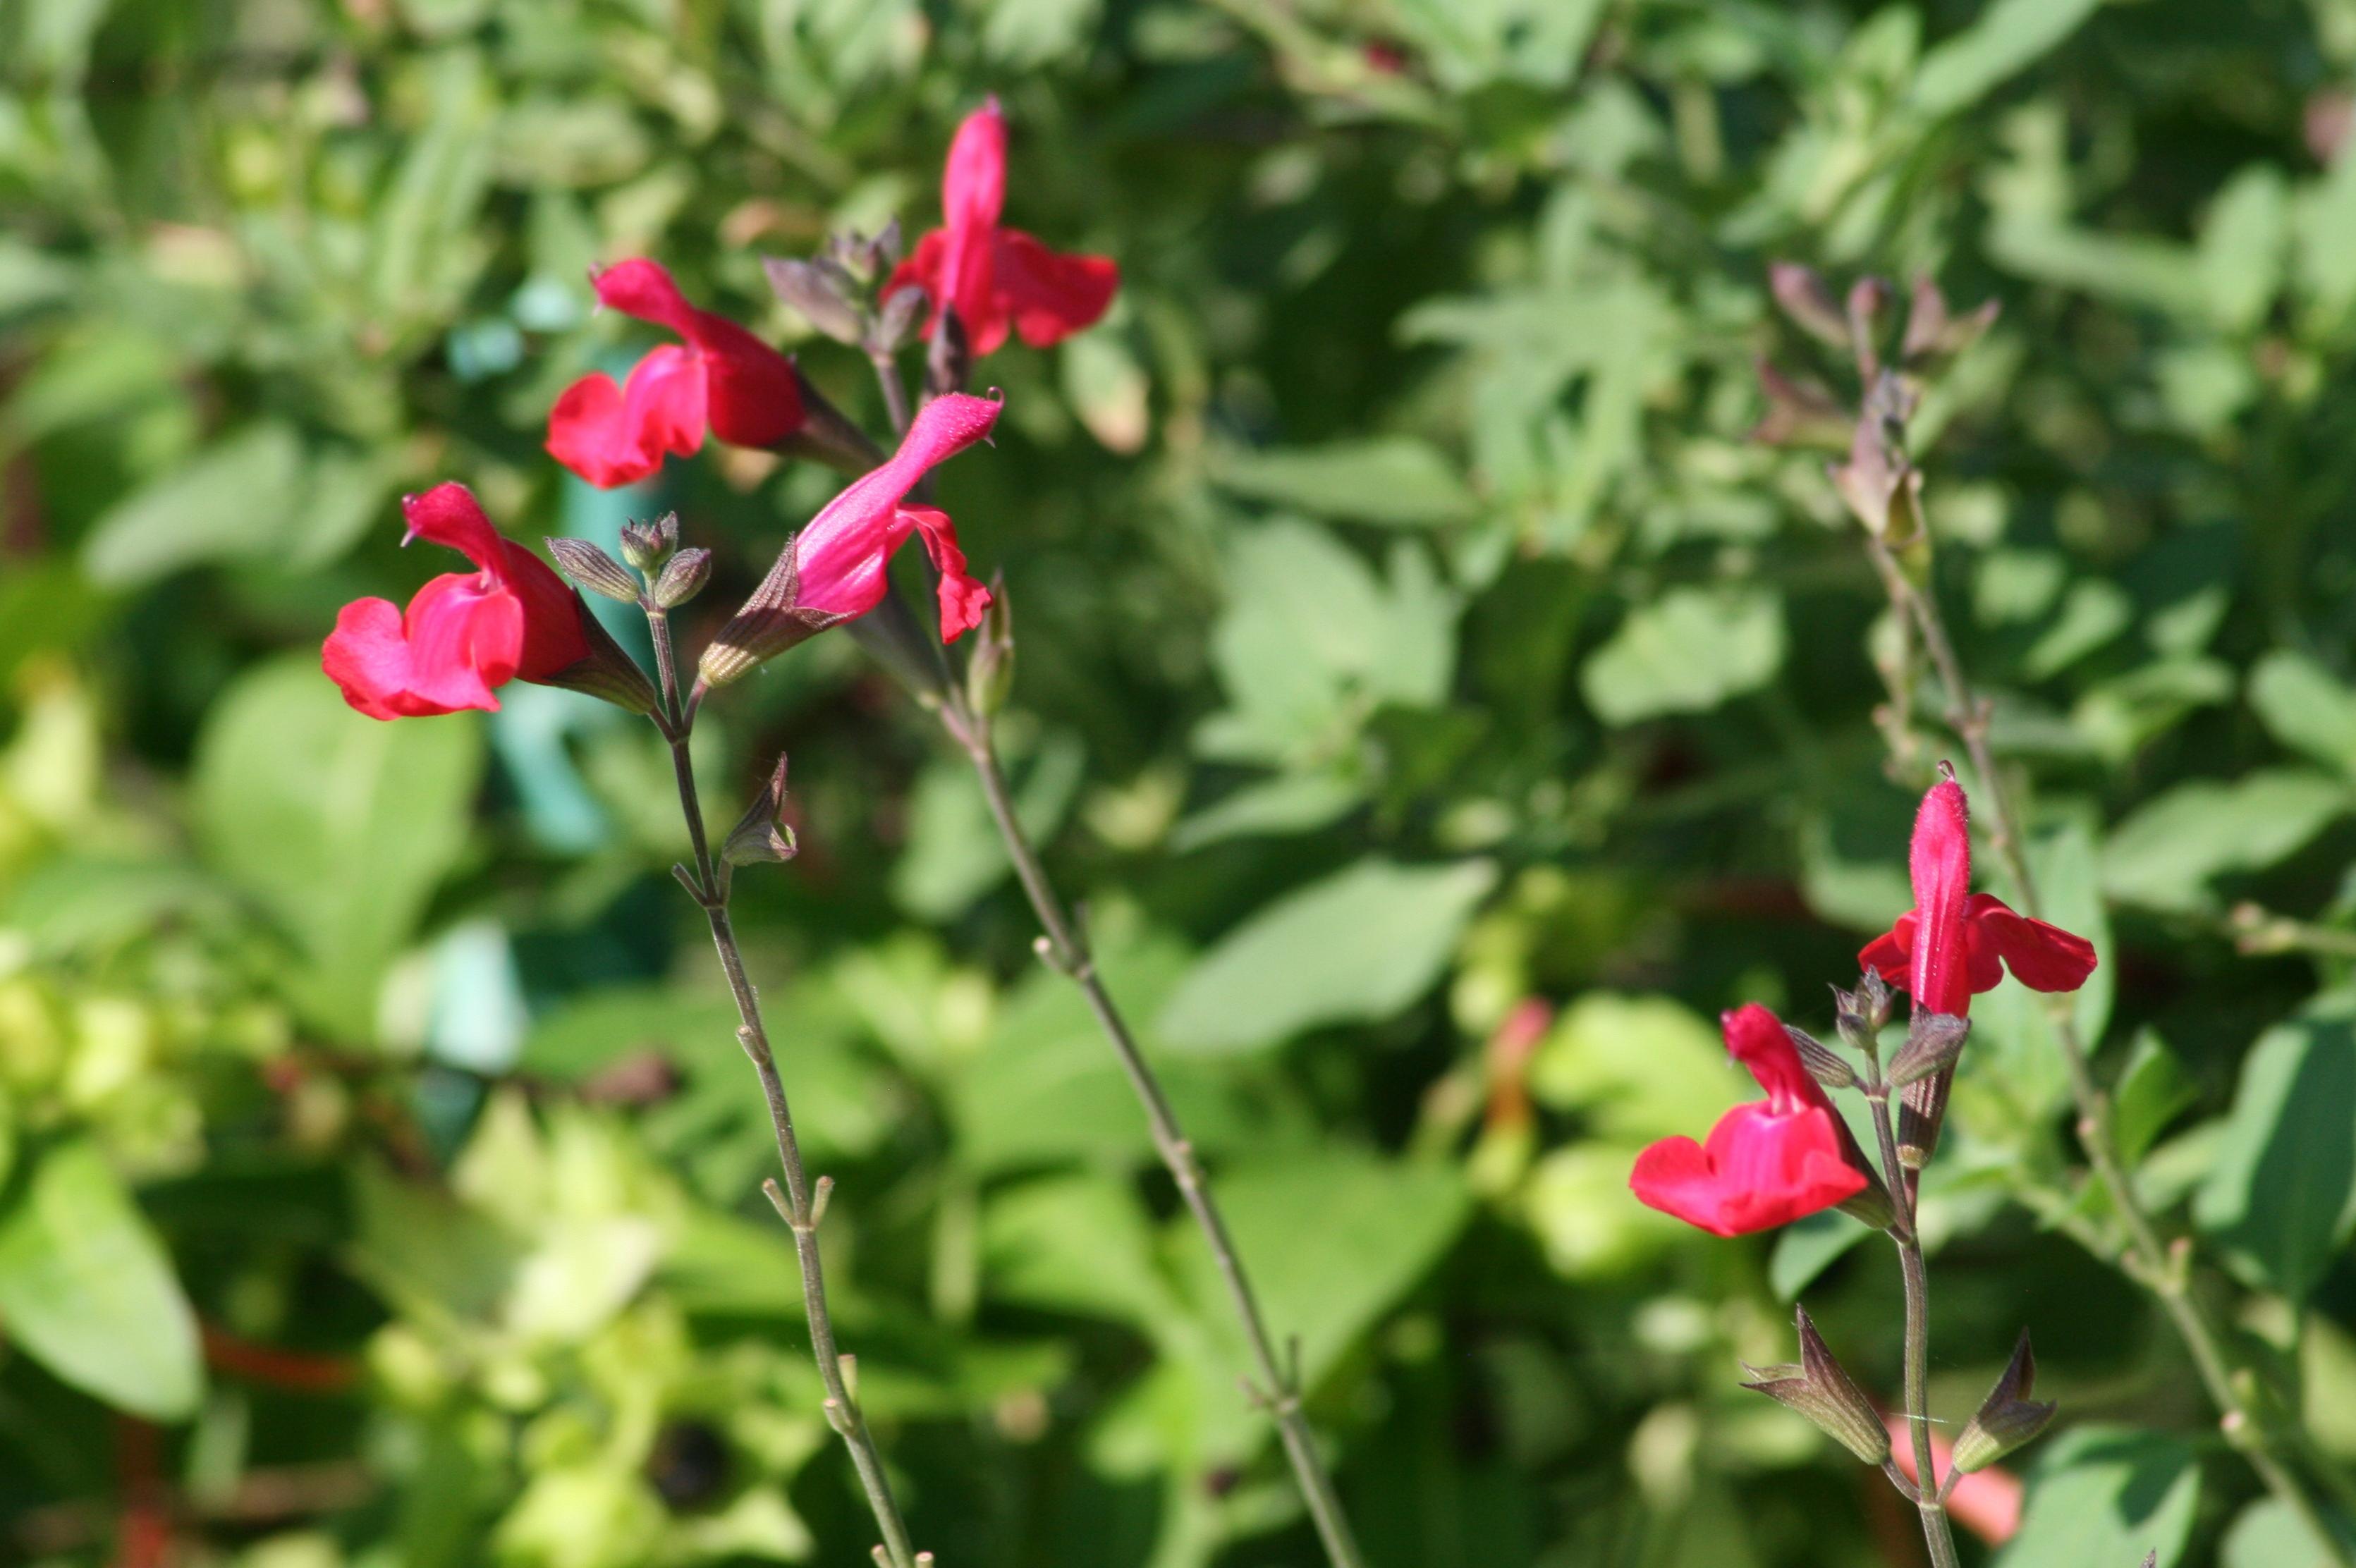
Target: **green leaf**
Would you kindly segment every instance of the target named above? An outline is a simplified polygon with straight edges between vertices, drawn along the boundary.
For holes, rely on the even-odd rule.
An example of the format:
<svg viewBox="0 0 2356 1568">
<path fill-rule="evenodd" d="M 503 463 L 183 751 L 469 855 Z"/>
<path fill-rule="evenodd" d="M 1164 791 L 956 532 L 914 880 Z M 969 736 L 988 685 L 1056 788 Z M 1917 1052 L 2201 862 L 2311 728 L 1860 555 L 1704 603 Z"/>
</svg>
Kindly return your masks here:
<svg viewBox="0 0 2356 1568">
<path fill-rule="evenodd" d="M 2158 1552 L 2158 1568 L 2170 1568 L 2179 1561 L 2189 1540 L 2199 1501 L 2200 1477 L 2196 1456 L 2189 1445 L 2175 1437 L 2119 1427 L 2086 1426 L 2073 1429 L 2049 1442 L 2029 1481 L 2021 1529 L 1995 1559 L 1998 1568 L 2091 1568 L 2096 1564 L 2140 1564 L 2147 1553 Z"/>
<path fill-rule="evenodd" d="M 2097 9 L 2102 0 L 1994 0 L 1970 27 L 1925 53 L 1908 97 L 1909 106 L 1923 115 L 1941 116 L 1966 108 L 2059 46 Z"/>
<path fill-rule="evenodd" d="M 2289 187 L 2278 166 L 2255 163 L 2238 172 L 2219 193 L 2201 227 L 2199 241 L 2201 272 L 2210 297 L 2212 317 L 2226 329 L 2243 333 L 2258 325 L 2273 304 L 2284 281 L 2290 234 Z"/>
<path fill-rule="evenodd" d="M 1836 1210 L 1825 1210 L 1785 1226 L 1778 1232 L 1769 1264 L 1769 1285 L 1779 1300 L 1792 1303 L 1827 1267 L 1860 1242 L 1877 1233 L 1864 1223 Z"/>
<path fill-rule="evenodd" d="M 2252 1503 L 2236 1517 L 2221 1543 L 2219 1557 L 2220 1568 L 2330 1568 L 2344 1559 L 2317 1537 L 2297 1509 L 2282 1499 L 2269 1497 Z"/>
<path fill-rule="evenodd" d="M 1319 1025 L 1387 1019 L 1415 1001 L 1438 979 L 1475 906 L 1494 884 L 1494 866 L 1478 859 L 1447 866 L 1406 866 L 1369 859 L 1264 908 L 1222 939 L 1194 965 L 1160 1016 L 1160 1029 L 1175 1048 L 1209 1052 L 1237 1051 L 1274 1044 Z"/>
<path fill-rule="evenodd" d="M 195 1317 L 161 1243 L 94 1146 L 79 1143 L 55 1147 L 41 1159 L 0 1220 L 0 1318 L 13 1342 L 62 1380 L 123 1410 L 159 1421 L 181 1421 L 194 1413 L 202 1393 L 203 1375 Z"/>
<path fill-rule="evenodd" d="M 2127 1063 L 2113 1093 L 2115 1135 L 2121 1160 L 2132 1169 L 2175 1118 L 2198 1100 L 2200 1092 L 2175 1055 L 2156 1031 L 2147 1028 L 2138 1032 Z"/>
<path fill-rule="evenodd" d="M 1237 837 L 1292 835 L 1325 827 L 1363 802 L 1365 791 L 1356 783 L 1327 773 L 1284 774 L 1249 784 L 1180 821 L 1171 832 L 1170 849 L 1180 854 Z"/>
<path fill-rule="evenodd" d="M 267 420 L 203 451 L 196 459 L 131 495 L 99 518 L 82 549 L 82 567 L 94 581 L 111 588 L 136 587 L 191 565 L 256 553 L 290 532 L 302 495 L 303 450 L 290 426 Z"/>
<path fill-rule="evenodd" d="M 1004 1003 L 980 1054 L 964 1065 L 948 1095 L 961 1161 L 983 1175 L 1028 1166 L 1079 1160 L 1103 1165 L 1141 1162 L 1152 1154 L 1145 1115 L 1083 994 L 1068 978 L 1041 967 L 1029 976 Z M 1111 993 L 1131 1019 L 1151 1020 L 1171 995 L 1191 957 L 1183 946 L 1167 937 L 1141 934 L 1117 941 L 1098 933 L 1097 964 Z M 1150 1029 L 1138 1041 L 1156 1065 L 1165 1091 L 1191 1139 L 1208 1152 L 1225 1145 L 1244 1123 L 1236 1093 L 1197 1062 L 1167 1055 Z"/>
<path fill-rule="evenodd" d="M 2229 783 L 2197 781 L 2181 784 L 2143 805 L 2112 832 L 2103 859 L 2103 885 L 2114 898 L 2162 909 L 2199 910 L 2212 901 L 2208 884 L 2214 877 L 2270 867 L 2296 851 L 2354 805 L 2345 785 L 2319 774 L 2276 768 L 2251 773 Z"/>
<path fill-rule="evenodd" d="M 2310 656 L 2288 650 L 2276 650 L 2258 661 L 2249 678 L 2248 694 L 2252 707 L 2276 740 L 2351 779 L 2356 779 L 2356 692 Z"/>
<path fill-rule="evenodd" d="M 1397 1162 L 1347 1147 L 1323 1147 L 1217 1171 L 1215 1187 L 1237 1250 L 1250 1270 L 1270 1331 L 1286 1339 L 1298 1336 L 1304 1385 L 1312 1386 L 1377 1318 L 1436 1264 L 1461 1230 L 1470 1210 L 1469 1194 L 1453 1165 Z M 1170 1221 L 1198 1314 L 1225 1331 L 1233 1321 L 1232 1309 L 1198 1228 L 1183 1215 Z"/>
<path fill-rule="evenodd" d="M 1267 452 L 1230 451 L 1214 464 L 1213 476 L 1223 487 L 1246 497 L 1323 517 L 1399 527 L 1435 527 L 1469 516 L 1475 503 L 1452 465 L 1439 451 L 1413 438 L 1395 436 Z"/>
<path fill-rule="evenodd" d="M 944 921 L 958 915 L 1008 876 L 1012 868 L 971 764 L 961 755 L 939 759 L 922 773 L 908 802 L 909 823 L 906 848 L 892 872 L 891 893 L 899 907 L 926 921 Z M 1085 773 L 1086 754 L 1076 736 L 1055 731 L 1014 771 L 1015 816 L 1033 845 L 1044 845 L 1063 821 Z"/>
<path fill-rule="evenodd" d="M 1718 1028 L 1681 1002 L 1670 997 L 1590 991 L 1566 1009 L 1531 1058 L 1528 1079 L 1531 1093 L 1546 1106 L 1578 1112 L 1596 1134 L 1635 1145 L 1680 1133 L 1699 1137 L 1717 1115 L 1750 1093 L 1749 1081 L 1732 1067 Z"/>
<path fill-rule="evenodd" d="M 1703 711 L 1768 683 L 1782 667 L 1786 650 L 1781 597 L 1764 588 L 1725 587 L 1672 589 L 1654 601 L 1637 604 L 1610 639 L 1589 658 L 1580 673 L 1580 687 L 1590 707 L 1607 724 L 1623 725 L 1666 713 Z"/>
<path fill-rule="evenodd" d="M 2300 1301 L 2319 1282 L 2338 1249 L 2356 1228 L 2356 1024 L 2344 999 L 2267 1031 L 2245 1058 L 2233 1108 L 2211 1173 L 2195 1198 L 2194 1218 L 2216 1239 L 2235 1271 L 2254 1284 Z"/>
<path fill-rule="evenodd" d="M 197 742 L 193 785 L 197 835 L 209 860 L 274 914 L 308 963 L 287 977 L 287 993 L 313 1017 L 351 1041 L 370 1038 L 378 984 L 385 967 L 414 933 L 428 900 L 466 845 L 481 765 L 481 731 L 466 715 L 380 723 L 352 711 L 307 655 L 261 666 L 242 677 L 217 703 Z"/>
</svg>

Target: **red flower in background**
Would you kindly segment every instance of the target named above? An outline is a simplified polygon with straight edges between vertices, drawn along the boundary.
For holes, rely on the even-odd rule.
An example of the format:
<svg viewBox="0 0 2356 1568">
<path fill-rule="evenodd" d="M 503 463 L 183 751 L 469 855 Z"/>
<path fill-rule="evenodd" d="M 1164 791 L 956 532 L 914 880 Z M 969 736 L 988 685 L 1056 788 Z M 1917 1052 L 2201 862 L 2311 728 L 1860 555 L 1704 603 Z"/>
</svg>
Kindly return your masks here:
<svg viewBox="0 0 2356 1568">
<path fill-rule="evenodd" d="M 1909 989 L 1919 1010 L 1967 1017 L 1971 996 L 1991 990 L 2001 982 L 2007 969 L 2024 985 L 2044 993 L 2075 990 L 2087 980 L 2098 962 L 2091 942 L 2047 923 L 2019 914 L 1992 894 L 1969 894 L 1970 858 L 1966 799 L 1960 784 L 1949 778 L 1933 787 L 1922 803 L 1912 841 L 1909 865 L 1917 906 L 1859 953 L 1860 963 Z"/>
<path fill-rule="evenodd" d="M 953 141 L 946 165 L 943 187 L 944 227 L 926 233 L 886 282 L 884 296 L 911 286 L 924 289 L 932 303 L 926 335 L 937 331 L 945 307 L 954 307 L 977 358 L 1002 346 L 1011 327 L 1031 347 L 1044 347 L 1095 323 L 1106 311 L 1119 284 L 1119 268 L 1107 257 L 1055 253 L 1027 233 L 1000 226 L 1005 191 L 1006 133 L 1003 116 L 994 97 L 963 122 Z"/>
<path fill-rule="evenodd" d="M 1807 1072 L 1785 1028 L 1768 1008 L 1754 1003 L 1724 1014 L 1721 1021 L 1729 1051 L 1750 1070 L 1768 1099 L 1733 1107 L 1719 1119 L 1704 1146 L 1682 1136 L 1659 1141 L 1642 1152 L 1632 1173 L 1631 1187 L 1640 1201 L 1713 1233 L 1730 1237 L 1778 1226 L 1848 1200 L 1869 1185 L 1860 1152 L 1821 1087 Z"/>
<path fill-rule="evenodd" d="M 500 707 L 493 690 L 511 679 L 543 680 L 592 656 L 578 599 L 555 572 L 525 548 L 499 538 L 466 486 L 448 482 L 402 502 L 410 538 L 421 537 L 458 550 L 476 563 L 477 571 L 439 575 L 419 589 L 404 613 L 381 597 L 347 603 L 324 645 L 322 666 L 354 709 L 379 720 Z"/>
<path fill-rule="evenodd" d="M 706 427 L 724 442 L 751 448 L 770 445 L 799 428 L 805 416 L 792 362 L 730 319 L 690 306 L 665 269 L 650 260 L 627 260 L 595 274 L 592 283 L 602 304 L 669 328 L 687 341 L 655 348 L 632 369 L 624 386 L 597 371 L 568 387 L 551 412 L 546 448 L 558 461 L 593 485 L 609 488 L 633 483 L 657 471 L 667 453 L 689 457 L 700 449 Z"/>
</svg>

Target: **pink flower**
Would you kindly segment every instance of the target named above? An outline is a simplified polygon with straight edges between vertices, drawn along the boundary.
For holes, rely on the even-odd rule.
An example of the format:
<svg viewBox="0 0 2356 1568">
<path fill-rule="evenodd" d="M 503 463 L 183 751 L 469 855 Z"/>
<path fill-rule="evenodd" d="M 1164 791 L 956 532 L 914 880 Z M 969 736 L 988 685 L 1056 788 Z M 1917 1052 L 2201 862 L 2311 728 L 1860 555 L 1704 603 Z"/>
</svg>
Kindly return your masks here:
<svg viewBox="0 0 2356 1568">
<path fill-rule="evenodd" d="M 686 457 L 699 451 L 706 427 L 731 444 L 757 447 L 775 443 L 802 426 L 804 412 L 793 363 L 732 320 L 690 306 L 662 266 L 643 259 L 626 261 L 592 276 L 601 304 L 678 332 L 687 344 L 658 347 L 636 366 L 622 387 L 603 372 L 593 373 L 566 389 L 551 412 L 546 448 L 557 460 L 594 485 L 609 488 L 633 483 L 659 470 L 666 453 Z"/>
<path fill-rule="evenodd" d="M 2092 944 L 2052 924 L 2019 914 L 1992 894 L 1969 894 L 1970 856 L 1965 795 L 1958 784 L 1950 778 L 1933 786 L 1922 802 L 1909 858 L 1916 906 L 1860 952 L 1860 964 L 1909 988 L 1918 1009 L 1967 1017 L 1971 996 L 1997 987 L 2007 970 L 2035 991 L 2060 992 L 2078 989 L 2097 965 Z"/>
<path fill-rule="evenodd" d="M 1107 257 L 1055 253 L 1027 233 L 1000 226 L 1005 187 L 1005 122 L 995 97 L 964 121 L 953 141 L 946 165 L 943 187 L 944 228 L 927 232 L 887 281 L 884 295 L 913 286 L 925 290 L 933 304 L 926 335 L 937 331 L 945 308 L 954 307 L 976 357 L 991 353 L 1005 341 L 1011 325 L 1033 347 L 1047 347 L 1100 319 L 1119 285 L 1119 267 Z"/>
<path fill-rule="evenodd" d="M 969 574 L 949 516 L 937 508 L 906 504 L 906 496 L 932 467 L 989 435 L 1001 410 L 994 399 L 952 393 L 934 400 L 919 411 L 894 456 L 840 492 L 786 548 L 762 584 L 709 646 L 700 667 L 704 685 L 722 685 L 812 634 L 872 611 L 887 592 L 889 560 L 912 533 L 919 534 L 939 576 L 938 599 L 943 641 L 951 641 L 979 624 L 991 599 L 988 590 Z"/>
<path fill-rule="evenodd" d="M 1727 1049 L 1750 1070 L 1768 1099 L 1734 1107 L 1719 1119 L 1705 1146 L 1681 1136 L 1662 1140 L 1643 1150 L 1632 1174 L 1631 1188 L 1642 1202 L 1716 1234 L 1730 1237 L 1781 1225 L 1856 1198 L 1869 1183 L 1861 1154 L 1819 1084 L 1808 1074 L 1784 1026 L 1765 1007 L 1753 1003 L 1722 1015 Z"/>
<path fill-rule="evenodd" d="M 515 677 L 542 682 L 592 657 L 578 598 L 553 571 L 526 549 L 499 538 L 466 487 L 447 482 L 402 502 L 409 533 L 456 549 L 477 563 L 478 571 L 438 575 L 417 591 L 404 613 L 385 599 L 368 597 L 345 605 L 323 647 L 322 667 L 355 709 L 379 720 L 499 708 L 494 689 Z"/>
</svg>

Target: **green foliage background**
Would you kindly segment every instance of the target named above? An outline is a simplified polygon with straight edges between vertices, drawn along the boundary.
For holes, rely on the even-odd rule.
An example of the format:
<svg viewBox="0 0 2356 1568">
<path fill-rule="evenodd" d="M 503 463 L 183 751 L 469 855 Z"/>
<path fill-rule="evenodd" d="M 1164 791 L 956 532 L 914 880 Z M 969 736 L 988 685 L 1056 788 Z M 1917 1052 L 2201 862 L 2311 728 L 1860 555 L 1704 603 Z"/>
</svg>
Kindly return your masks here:
<svg viewBox="0 0 2356 1568">
<path fill-rule="evenodd" d="M 647 339 L 587 308 L 586 267 L 640 252 L 780 343 L 810 336 L 762 286 L 760 255 L 808 253 L 831 226 L 934 222 L 938 157 L 956 118 L 994 90 L 1016 128 L 1009 220 L 1126 270 L 1108 321 L 1055 351 L 998 354 L 1002 439 L 945 473 L 944 501 L 1016 607 L 1019 784 L 1216 1176 L 1378 1563 L 1730 1568 L 1915 1561 L 1898 1508 L 1795 1418 L 1734 1388 L 1735 1360 L 1783 1360 L 1797 1288 L 1869 1388 L 1896 1385 L 1896 1271 L 1828 1224 L 1722 1244 L 1636 1207 L 1623 1185 L 1633 1150 L 1740 1097 L 1709 1019 L 1746 997 L 1821 1028 L 1858 944 L 1905 906 L 1904 828 L 1945 737 L 1936 692 L 1878 729 L 1888 617 L 1816 452 L 1759 445 L 1755 357 L 1815 362 L 1764 291 L 1771 259 L 1940 282 L 2005 310 L 1918 421 L 1941 596 L 1986 687 L 2055 912 L 2104 951 L 2081 1010 L 2150 1200 L 2232 1268 L 2230 1312 L 2340 1461 L 2356 1457 L 2356 1038 L 2344 981 L 2356 948 L 2356 543 L 2344 495 L 2356 460 L 2356 156 L 2340 157 L 2356 28 L 2347 0 L 1744 5 L 1644 0 L 0 0 L 0 1555 L 92 1564 L 160 1498 L 185 1561 L 286 1568 L 862 1562 L 869 1526 L 819 1413 L 786 1238 L 757 1197 L 766 1130 L 689 906 L 665 874 L 680 841 L 655 738 L 584 699 L 517 686 L 501 714 L 378 727 L 347 712 L 315 665 L 337 604 L 443 569 L 396 550 L 395 495 L 460 477 L 511 535 L 591 534 L 671 506 L 721 557 L 715 617 L 832 485 L 820 472 L 720 449 L 617 496 L 571 482 L 537 448 L 556 390 Z M 841 1184 L 826 1232 L 843 1332 L 918 1531 L 951 1568 L 1301 1563 L 1313 1552 L 1208 1271 L 1079 1001 L 1029 960 L 1032 927 L 958 759 L 846 638 L 825 637 L 745 685 L 702 734 L 722 820 L 777 748 L 791 752 L 803 857 L 745 885 L 744 928 L 815 1162 Z M 2081 1192 L 2048 1026 L 2013 987 L 1987 997 L 1933 1187 L 1935 1399 L 1960 1418 L 2029 1325 L 2066 1427 L 2040 1451 L 2008 1568 L 2137 1561 L 2294 1568 L 2308 1549 L 2256 1492 L 2149 1301 L 2062 1231 L 2104 1239 L 2111 1217 Z M 804 369 L 873 425 L 881 409 L 854 355 L 812 338 Z M 1483 1043 L 1527 996 L 1559 1009 L 1526 1065 Z"/>
</svg>

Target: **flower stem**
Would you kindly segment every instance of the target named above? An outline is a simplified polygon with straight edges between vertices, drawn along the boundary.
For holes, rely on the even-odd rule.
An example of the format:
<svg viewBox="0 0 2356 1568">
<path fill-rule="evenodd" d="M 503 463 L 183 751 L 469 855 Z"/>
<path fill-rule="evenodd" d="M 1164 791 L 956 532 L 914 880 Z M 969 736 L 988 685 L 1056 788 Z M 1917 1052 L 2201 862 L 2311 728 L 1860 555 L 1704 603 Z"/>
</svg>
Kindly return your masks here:
<svg viewBox="0 0 2356 1568">
<path fill-rule="evenodd" d="M 995 823 L 1043 932 L 1037 949 L 1049 966 L 1071 979 L 1082 993 L 1146 1113 L 1153 1147 L 1170 1173 L 1209 1248 L 1251 1352 L 1258 1381 L 1252 1393 L 1272 1420 L 1332 1568 L 1365 1568 L 1363 1556 L 1302 1409 L 1297 1342 L 1280 1358 L 1258 1306 L 1258 1296 L 1197 1157 L 1155 1073 L 1103 984 L 1084 938 L 1061 901 L 1014 811 L 1009 784 L 995 752 L 991 725 L 954 690 L 941 709 L 944 723 L 967 753 L 975 769 Z"/>
<path fill-rule="evenodd" d="M 793 1233 L 812 1349 L 826 1392 L 823 1409 L 829 1422 L 844 1440 L 884 1540 L 875 1555 L 886 1568 L 920 1568 L 932 1555 L 915 1552 L 871 1431 L 849 1382 L 851 1359 L 838 1349 L 827 1298 L 818 1231 L 832 1182 L 822 1176 L 814 1186 L 806 1172 L 787 1100 L 730 916 L 728 880 L 712 855 L 698 795 L 690 746 L 694 713 L 681 697 L 667 613 L 644 601 L 659 670 L 662 706 L 658 720 L 670 752 L 694 865 L 676 869 L 704 914 L 740 1018 L 738 1040 L 756 1072 L 768 1108 L 785 1179 L 782 1192 L 774 1179 L 764 1189 Z"/>
<path fill-rule="evenodd" d="M 2301 1446 L 2265 1418 L 2235 1373 L 2224 1331 L 2192 1288 L 2189 1237 L 2171 1250 L 2136 1192 L 2119 1154 L 2111 1097 L 2094 1075 L 2065 997 L 2048 1004 L 2078 1114 L 2076 1134 L 2126 1232 L 2126 1271 L 2155 1292 L 2196 1366 L 2230 1442 L 2241 1450 L 2269 1491 L 2297 1514 L 2337 1564 L 2356 1568 L 2356 1557 L 2284 1463 L 2282 1449 Z M 2039 894 L 1989 741 L 1990 704 L 1973 694 L 1934 597 L 1911 581 L 1885 543 L 1868 534 L 1866 544 L 1896 611 L 1915 628 L 1947 698 L 1946 723 L 1963 742 L 1978 779 L 1992 846 L 2019 892 L 2024 913 L 2041 917 Z M 2310 1466 L 2337 1494 L 2356 1497 L 2335 1466 L 2310 1452 Z"/>
<path fill-rule="evenodd" d="M 1919 1237 L 1914 1184 L 1905 1179 L 1899 1159 L 1889 1088 L 1877 1072 L 1868 1092 L 1882 1163 L 1897 1213 L 1890 1232 L 1900 1253 L 1904 1294 L 1903 1397 L 1914 1462 L 1914 1484 L 1900 1490 L 1915 1503 L 1933 1568 L 1959 1568 L 1945 1502 L 1948 1488 L 1940 1484 L 1931 1439 L 1927 1392 L 1928 1333 L 1928 1281 Z"/>
</svg>

